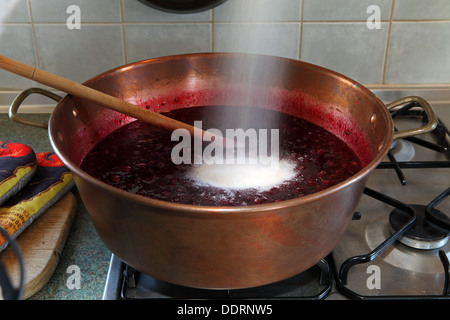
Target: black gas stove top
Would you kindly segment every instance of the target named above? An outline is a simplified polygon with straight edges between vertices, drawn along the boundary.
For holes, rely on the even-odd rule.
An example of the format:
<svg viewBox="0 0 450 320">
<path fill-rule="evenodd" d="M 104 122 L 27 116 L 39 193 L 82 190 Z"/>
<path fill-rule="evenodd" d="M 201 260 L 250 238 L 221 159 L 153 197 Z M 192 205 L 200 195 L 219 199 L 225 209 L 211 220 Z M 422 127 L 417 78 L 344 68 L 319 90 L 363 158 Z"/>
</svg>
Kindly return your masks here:
<svg viewBox="0 0 450 320">
<path fill-rule="evenodd" d="M 344 299 L 450 299 L 449 279 L 450 233 L 450 182 L 450 135 L 445 123 L 450 120 L 450 106 L 436 111 L 439 121 L 437 127 L 431 132 L 410 138 L 397 140 L 386 157 L 370 177 L 361 200 L 345 234 L 336 248 L 315 266 L 300 274 L 276 283 L 254 288 L 234 290 L 213 290 L 189 288 L 167 283 L 135 270 L 121 261 L 117 256 L 112 256 L 103 298 L 107 300 L 126 299 L 298 299 L 306 300 L 317 299 L 339 300 Z M 427 121 L 425 112 L 415 106 L 406 106 L 404 111 L 397 109 L 393 111 L 394 125 L 403 130 Z"/>
</svg>

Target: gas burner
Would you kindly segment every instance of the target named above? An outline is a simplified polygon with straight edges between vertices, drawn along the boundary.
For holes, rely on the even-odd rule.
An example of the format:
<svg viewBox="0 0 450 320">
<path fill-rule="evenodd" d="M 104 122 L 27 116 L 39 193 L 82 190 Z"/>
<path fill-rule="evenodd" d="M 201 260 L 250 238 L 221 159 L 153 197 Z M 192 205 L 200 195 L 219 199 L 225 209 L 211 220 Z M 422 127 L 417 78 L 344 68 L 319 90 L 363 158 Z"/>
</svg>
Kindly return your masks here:
<svg viewBox="0 0 450 320">
<path fill-rule="evenodd" d="M 403 236 L 397 240 L 410 247 L 418 249 L 435 249 L 443 247 L 449 241 L 449 231 L 442 228 L 432 222 L 428 219 L 426 214 L 427 206 L 414 204 L 415 205 L 409 205 L 416 210 L 416 219 L 414 224 L 405 232 Z M 410 218 L 410 215 L 402 210 L 397 208 L 390 213 L 389 219 L 392 233 L 396 233 L 407 223 Z M 450 219 L 442 212 L 431 207 L 432 214 L 449 223 Z"/>
<path fill-rule="evenodd" d="M 406 140 L 397 140 L 392 143 L 390 150 L 391 154 L 394 156 L 397 161 L 409 161 L 413 159 L 415 155 L 415 150 L 413 144 L 409 142 Z"/>
<path fill-rule="evenodd" d="M 450 187 L 427 205 L 408 205 L 385 194 L 366 187 L 364 191 L 365 196 L 362 200 L 365 210 L 354 217 L 348 231 L 333 252 L 333 256 L 338 270 L 337 283 L 338 290 L 346 296 L 352 299 L 381 299 L 401 297 L 411 299 L 436 298 L 449 298 L 449 281 L 450 277 L 448 259 L 450 248 L 448 240 L 450 232 L 450 218 L 436 208 L 450 193 Z M 378 270 L 377 288 L 372 287 L 370 281 L 373 270 Z M 378 209 L 392 207 L 391 211 Z M 374 200 L 379 200 L 376 206 Z M 447 209 L 447 205 L 442 206 Z"/>
</svg>

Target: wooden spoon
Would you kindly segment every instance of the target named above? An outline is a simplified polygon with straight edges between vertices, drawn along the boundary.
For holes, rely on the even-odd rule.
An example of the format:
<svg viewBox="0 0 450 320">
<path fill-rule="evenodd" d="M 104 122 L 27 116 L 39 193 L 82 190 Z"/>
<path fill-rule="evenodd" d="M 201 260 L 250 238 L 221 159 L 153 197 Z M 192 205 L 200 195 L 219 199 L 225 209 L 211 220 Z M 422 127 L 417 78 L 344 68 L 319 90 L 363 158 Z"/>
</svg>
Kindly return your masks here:
<svg viewBox="0 0 450 320">
<path fill-rule="evenodd" d="M 194 135 L 194 126 L 192 126 L 130 103 L 102 92 L 42 70 L 4 56 L 0 55 L 0 68 L 64 92 L 90 101 L 101 105 L 105 107 L 153 125 L 162 128 L 172 131 L 181 128 L 188 130 L 193 137 Z M 203 134 L 210 136 L 210 134 L 202 130 Z"/>
</svg>

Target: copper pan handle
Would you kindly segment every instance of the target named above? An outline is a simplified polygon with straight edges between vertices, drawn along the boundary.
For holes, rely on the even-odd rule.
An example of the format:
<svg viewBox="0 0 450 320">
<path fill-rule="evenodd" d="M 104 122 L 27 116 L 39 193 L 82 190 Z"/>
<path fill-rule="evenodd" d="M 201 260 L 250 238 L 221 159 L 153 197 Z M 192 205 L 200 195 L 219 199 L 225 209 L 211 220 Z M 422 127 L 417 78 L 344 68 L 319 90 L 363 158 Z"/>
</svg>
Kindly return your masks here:
<svg viewBox="0 0 450 320">
<path fill-rule="evenodd" d="M 9 110 L 9 116 L 11 120 L 18 123 L 37 127 L 41 128 L 48 129 L 48 124 L 43 122 L 36 121 L 27 119 L 18 115 L 18 110 L 24 100 L 30 95 L 35 93 L 43 95 L 52 99 L 58 102 L 62 99 L 59 95 L 53 93 L 47 90 L 39 88 L 30 88 L 25 90 L 18 94 L 11 104 Z"/>
<path fill-rule="evenodd" d="M 181 128 L 187 130 L 193 137 L 198 129 L 191 125 L 166 116 L 157 112 L 143 108 L 111 95 L 95 89 L 59 76 L 4 56 L 0 55 L 0 68 L 50 87 L 103 106 L 104 107 L 129 116 L 158 127 L 172 131 Z M 212 138 L 218 136 L 202 130 L 202 134 Z"/>
<path fill-rule="evenodd" d="M 420 97 L 416 96 L 410 96 L 395 101 L 390 103 L 386 105 L 387 109 L 390 110 L 400 106 L 415 102 L 424 110 L 427 116 L 428 122 L 423 126 L 419 128 L 415 129 L 411 129 L 402 131 L 394 132 L 393 140 L 399 139 L 416 135 L 425 133 L 435 129 L 437 125 L 438 121 L 437 117 L 434 111 L 431 106 L 427 101 Z"/>
</svg>

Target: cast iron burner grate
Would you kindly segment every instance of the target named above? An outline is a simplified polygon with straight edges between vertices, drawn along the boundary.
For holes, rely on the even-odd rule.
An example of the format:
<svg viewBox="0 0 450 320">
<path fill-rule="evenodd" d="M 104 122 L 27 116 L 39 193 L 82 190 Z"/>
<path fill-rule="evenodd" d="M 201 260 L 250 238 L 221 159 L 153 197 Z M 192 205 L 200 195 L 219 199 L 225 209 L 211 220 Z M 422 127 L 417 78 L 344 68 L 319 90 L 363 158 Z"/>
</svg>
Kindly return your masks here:
<svg viewBox="0 0 450 320">
<path fill-rule="evenodd" d="M 437 201 L 436 200 L 426 206 L 414 204 L 410 205 L 416 212 L 416 221 L 404 234 L 399 240 L 402 243 L 416 249 L 435 249 L 440 248 L 448 243 L 450 230 L 450 219 L 442 212 L 436 209 L 435 206 Z M 400 209 L 394 209 L 390 214 L 389 220 L 391 225 L 391 229 L 394 234 L 404 225 L 408 222 L 409 218 L 407 213 Z M 450 188 L 438 199 L 448 196 Z M 434 221 L 438 221 L 437 225 Z"/>
<path fill-rule="evenodd" d="M 387 168 L 394 169 L 402 185 L 406 185 L 407 181 L 403 172 L 402 169 L 416 169 L 439 168 L 450 168 L 450 161 L 434 161 L 430 160 L 424 161 L 398 161 L 394 153 L 396 141 L 387 154 L 390 162 L 381 162 L 376 169 L 385 169 Z M 402 139 L 416 145 L 450 156 L 449 131 L 443 123 L 438 118 L 436 128 L 431 132 L 434 136 L 434 141 L 429 141 L 416 136 Z M 390 112 L 393 119 L 404 117 L 413 118 L 424 123 L 428 123 L 428 118 L 424 110 L 417 110 L 412 108 L 421 107 L 417 102 L 412 102 Z"/>
<path fill-rule="evenodd" d="M 415 228 L 417 223 L 421 223 L 417 217 L 417 205 L 408 205 L 388 196 L 366 187 L 364 193 L 371 197 L 395 208 L 393 212 L 401 212 L 402 218 L 400 222 L 396 221 L 395 229 L 392 235 L 385 240 L 369 253 L 362 255 L 354 256 L 346 260 L 341 264 L 338 275 L 336 275 L 336 284 L 337 288 L 342 294 L 351 299 L 362 299 L 366 300 L 375 299 L 450 299 L 450 291 L 449 284 L 450 278 L 449 265 L 449 261 L 444 250 L 439 250 L 438 254 L 443 267 L 444 279 L 442 295 L 384 296 L 364 296 L 357 293 L 347 287 L 349 269 L 356 265 L 373 261 L 389 247 L 401 239 L 409 232 Z M 429 204 L 425 206 L 424 215 L 429 219 L 428 223 L 432 224 L 442 232 L 448 236 L 450 233 L 450 225 L 447 217 L 443 218 L 441 214 L 436 212 L 435 206 L 445 199 L 450 193 L 450 188 L 449 188 L 441 194 Z M 356 213 L 354 217 L 355 220 L 359 219 L 361 213 Z"/>
</svg>

